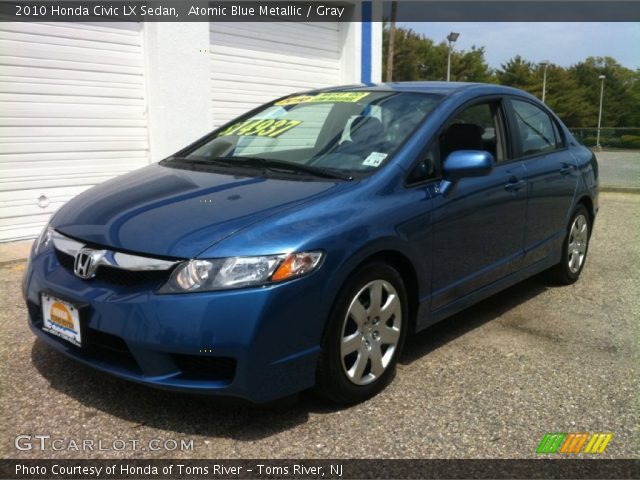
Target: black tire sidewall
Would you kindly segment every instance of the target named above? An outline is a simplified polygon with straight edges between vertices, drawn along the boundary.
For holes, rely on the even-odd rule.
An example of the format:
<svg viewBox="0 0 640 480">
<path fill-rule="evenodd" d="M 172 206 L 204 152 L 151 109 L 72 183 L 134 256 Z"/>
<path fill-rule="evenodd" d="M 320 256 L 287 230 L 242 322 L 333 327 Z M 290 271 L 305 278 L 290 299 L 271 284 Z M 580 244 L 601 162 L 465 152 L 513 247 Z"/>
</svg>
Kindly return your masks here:
<svg viewBox="0 0 640 480">
<path fill-rule="evenodd" d="M 332 309 L 322 343 L 322 351 L 319 363 L 318 386 L 323 395 L 338 403 L 349 404 L 358 403 L 371 397 L 386 387 L 394 377 L 396 364 L 402 351 L 408 328 L 408 304 L 406 290 L 401 275 L 390 265 L 380 262 L 376 262 L 365 265 L 352 274 L 345 284 L 337 298 Z M 340 344 L 344 319 L 348 309 L 354 297 L 365 285 L 374 280 L 384 280 L 390 283 L 395 288 L 401 302 L 402 314 L 400 337 L 392 359 L 386 370 L 378 379 L 367 385 L 360 386 L 351 382 L 344 371 L 340 354 Z"/>
</svg>

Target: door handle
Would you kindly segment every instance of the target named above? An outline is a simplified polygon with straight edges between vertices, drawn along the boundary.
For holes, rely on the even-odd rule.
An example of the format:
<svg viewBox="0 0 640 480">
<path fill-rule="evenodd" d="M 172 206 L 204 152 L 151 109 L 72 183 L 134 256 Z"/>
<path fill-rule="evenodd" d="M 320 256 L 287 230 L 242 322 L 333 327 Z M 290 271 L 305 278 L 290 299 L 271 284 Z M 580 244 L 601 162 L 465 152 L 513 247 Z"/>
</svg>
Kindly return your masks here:
<svg viewBox="0 0 640 480">
<path fill-rule="evenodd" d="M 506 191 L 512 192 L 516 192 L 522 188 L 526 185 L 526 181 L 524 180 L 520 180 L 514 179 L 509 181 L 504 187 Z"/>
<path fill-rule="evenodd" d="M 571 173 L 574 169 L 574 167 L 570 165 L 566 164 L 563 164 L 563 166 L 559 171 L 561 175 L 567 175 Z"/>
</svg>

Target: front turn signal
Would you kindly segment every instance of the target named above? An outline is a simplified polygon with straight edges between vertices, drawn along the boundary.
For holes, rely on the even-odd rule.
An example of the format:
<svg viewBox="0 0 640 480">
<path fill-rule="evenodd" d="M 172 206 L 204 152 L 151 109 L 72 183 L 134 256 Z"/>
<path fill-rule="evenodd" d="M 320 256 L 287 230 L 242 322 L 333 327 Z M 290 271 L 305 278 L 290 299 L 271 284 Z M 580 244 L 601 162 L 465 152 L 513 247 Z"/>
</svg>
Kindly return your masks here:
<svg viewBox="0 0 640 480">
<path fill-rule="evenodd" d="M 308 252 L 293 253 L 287 256 L 283 262 L 279 266 L 273 274 L 271 278 L 271 282 L 278 282 L 288 280 L 309 273 L 318 268 L 323 257 L 323 253 L 318 251 L 314 251 Z"/>
</svg>

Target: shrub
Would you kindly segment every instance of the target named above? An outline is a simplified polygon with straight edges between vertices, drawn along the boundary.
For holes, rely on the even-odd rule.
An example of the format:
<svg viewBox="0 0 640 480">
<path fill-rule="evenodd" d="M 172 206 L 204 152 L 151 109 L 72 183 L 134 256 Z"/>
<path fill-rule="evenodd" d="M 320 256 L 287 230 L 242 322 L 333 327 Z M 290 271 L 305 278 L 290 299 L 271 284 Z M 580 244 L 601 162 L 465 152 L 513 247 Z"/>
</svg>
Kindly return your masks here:
<svg viewBox="0 0 640 480">
<path fill-rule="evenodd" d="M 621 139 L 621 146 L 624 148 L 640 149 L 640 136 L 636 135 L 622 135 L 620 141 Z"/>
</svg>

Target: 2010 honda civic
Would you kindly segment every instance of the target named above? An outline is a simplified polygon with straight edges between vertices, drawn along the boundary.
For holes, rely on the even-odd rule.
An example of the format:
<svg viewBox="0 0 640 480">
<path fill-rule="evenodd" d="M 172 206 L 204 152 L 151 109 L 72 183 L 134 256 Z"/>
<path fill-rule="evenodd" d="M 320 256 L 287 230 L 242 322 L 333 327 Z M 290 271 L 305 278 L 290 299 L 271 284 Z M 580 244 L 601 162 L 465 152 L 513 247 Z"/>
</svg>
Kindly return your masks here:
<svg viewBox="0 0 640 480">
<path fill-rule="evenodd" d="M 333 401 L 347 404 L 369 399 L 392 380 L 406 337 L 536 273 L 549 270 L 560 284 L 576 282 L 583 268 L 598 206 L 598 169 L 594 154 L 579 144 L 551 109 L 521 90 L 491 85 L 451 83 L 396 83 L 317 90 L 277 99 L 225 125 L 165 160 L 98 185 L 65 204 L 53 217 L 34 244 L 23 287 L 32 331 L 50 346 L 86 364 L 120 377 L 161 388 L 235 396 L 264 403 L 313 387 Z"/>
</svg>

